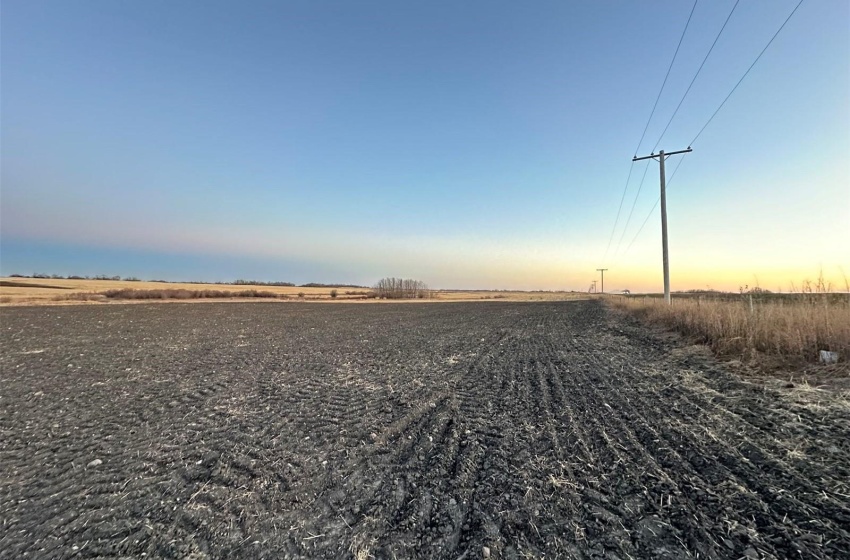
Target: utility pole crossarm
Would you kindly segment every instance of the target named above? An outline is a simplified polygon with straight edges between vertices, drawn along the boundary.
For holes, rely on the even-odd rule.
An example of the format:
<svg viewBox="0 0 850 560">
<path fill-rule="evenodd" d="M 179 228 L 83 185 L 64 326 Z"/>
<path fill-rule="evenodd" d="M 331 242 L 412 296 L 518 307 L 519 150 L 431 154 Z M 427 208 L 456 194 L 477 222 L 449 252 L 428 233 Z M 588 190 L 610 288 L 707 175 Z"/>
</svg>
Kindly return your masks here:
<svg viewBox="0 0 850 560">
<path fill-rule="evenodd" d="M 647 159 L 653 159 L 663 155 L 668 157 L 674 155 L 692 152 L 692 148 L 689 147 L 688 149 L 672 152 L 667 153 L 662 151 L 658 154 L 652 154 L 648 156 L 639 157 L 635 156 L 632 161 L 639 161 Z"/>
<path fill-rule="evenodd" d="M 596 270 L 601 272 L 601 293 L 605 294 L 604 293 L 604 272 L 608 270 L 609 269 L 605 269 L 601 268 L 600 269 L 596 269 Z"/>
<path fill-rule="evenodd" d="M 665 160 L 670 156 L 692 152 L 692 148 L 688 147 L 687 149 L 666 153 L 663 149 L 656 154 L 654 153 L 648 156 L 639 157 L 635 156 L 632 161 L 637 161 L 649 159 L 658 159 L 660 170 L 660 205 L 662 233 L 662 252 L 664 283 L 664 300 L 668 305 L 671 303 L 669 269 L 668 234 L 667 227 L 666 192 Z"/>
</svg>

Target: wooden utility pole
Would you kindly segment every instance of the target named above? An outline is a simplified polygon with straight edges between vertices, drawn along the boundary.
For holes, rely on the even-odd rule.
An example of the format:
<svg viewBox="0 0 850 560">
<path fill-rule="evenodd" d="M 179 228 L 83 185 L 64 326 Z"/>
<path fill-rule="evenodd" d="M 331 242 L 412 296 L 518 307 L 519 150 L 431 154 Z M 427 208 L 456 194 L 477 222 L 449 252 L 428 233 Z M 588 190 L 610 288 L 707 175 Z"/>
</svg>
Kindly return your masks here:
<svg viewBox="0 0 850 560">
<path fill-rule="evenodd" d="M 601 272 L 601 293 L 605 294 L 604 293 L 604 272 L 608 270 L 609 269 L 605 269 L 599 268 L 601 269 L 596 269 L 596 270 Z"/>
<path fill-rule="evenodd" d="M 632 162 L 648 159 L 653 159 L 658 158 L 660 165 L 660 199 L 662 226 L 662 241 L 663 263 L 664 287 L 664 295 L 665 303 L 671 304 L 669 276 L 668 239 L 667 224 L 666 201 L 666 190 L 665 161 L 667 157 L 679 154 L 688 153 L 693 150 L 689 147 L 689 149 L 666 153 L 662 150 L 657 154 L 652 154 L 648 156 L 640 157 L 635 156 Z"/>
</svg>

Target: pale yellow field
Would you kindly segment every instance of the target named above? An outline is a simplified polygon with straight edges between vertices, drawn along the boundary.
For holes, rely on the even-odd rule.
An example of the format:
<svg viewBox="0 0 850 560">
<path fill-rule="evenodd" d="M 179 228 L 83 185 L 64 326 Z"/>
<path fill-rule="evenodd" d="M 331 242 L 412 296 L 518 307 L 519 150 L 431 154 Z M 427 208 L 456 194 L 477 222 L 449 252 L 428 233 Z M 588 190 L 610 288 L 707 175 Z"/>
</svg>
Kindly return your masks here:
<svg viewBox="0 0 850 560">
<path fill-rule="evenodd" d="M 434 290 L 431 300 L 392 300 L 364 299 L 364 294 L 371 290 L 363 288 L 337 288 L 338 298 L 331 298 L 330 293 L 333 288 L 323 288 L 213 284 L 173 283 L 134 281 L 44 279 L 22 278 L 0 278 L 0 281 L 28 285 L 24 287 L 0 285 L 0 305 L 42 305 L 95 304 L 173 302 L 272 301 L 300 301 L 299 293 L 304 293 L 303 301 L 320 302 L 347 302 L 376 303 L 392 301 L 402 301 L 422 303 L 440 301 L 554 301 L 583 298 L 588 295 L 574 292 L 473 291 Z M 74 299 L 79 294 L 96 294 L 116 289 L 157 290 L 211 290 L 236 292 L 253 289 L 264 292 L 270 292 L 291 298 L 286 300 L 273 300 L 260 298 L 206 299 L 180 300 L 112 300 L 94 299 L 90 301 Z"/>
</svg>

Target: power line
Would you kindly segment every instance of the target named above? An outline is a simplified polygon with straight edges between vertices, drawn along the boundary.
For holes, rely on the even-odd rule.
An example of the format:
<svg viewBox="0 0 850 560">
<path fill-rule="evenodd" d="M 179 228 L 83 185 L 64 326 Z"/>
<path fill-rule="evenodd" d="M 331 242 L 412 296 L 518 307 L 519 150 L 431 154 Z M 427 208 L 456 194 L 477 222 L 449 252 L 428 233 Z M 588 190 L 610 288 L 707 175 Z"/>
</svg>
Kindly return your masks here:
<svg viewBox="0 0 850 560">
<path fill-rule="evenodd" d="M 607 268 L 599 268 L 595 270 L 602 272 L 601 273 L 601 293 L 605 294 L 604 293 L 604 272 L 608 270 Z"/>
<path fill-rule="evenodd" d="M 615 222 L 610 235 L 608 244 L 605 251 L 603 258 L 603 263 L 607 257 L 619 219 L 627 189 L 634 166 L 634 162 L 631 162 L 630 168 L 628 176 L 625 187 L 623 191 L 615 220 Z"/>
<path fill-rule="evenodd" d="M 679 103 L 673 113 L 652 150 L 653 154 L 654 153 L 667 131 L 700 73 L 713 50 L 720 37 L 732 16 L 740 1 L 741 0 L 737 0 L 734 5 L 706 55 L 693 78 Z"/>
<path fill-rule="evenodd" d="M 669 256 L 667 211 L 666 198 L 666 178 L 665 163 L 666 159 L 675 155 L 684 155 L 693 151 L 691 147 L 685 149 L 666 153 L 663 149 L 657 154 L 652 154 L 640 157 L 635 156 L 632 160 L 636 161 L 640 160 L 657 159 L 659 163 L 660 192 L 661 214 L 662 244 L 662 258 L 664 293 L 664 300 L 667 305 L 671 305 L 669 265 Z"/>
<path fill-rule="evenodd" d="M 699 0 L 695 0 L 687 21 L 662 84 L 638 144 L 635 150 L 636 155 L 644 139 L 649 125 L 654 114 L 663 91 L 666 84 L 675 61 L 697 4 Z M 632 162 L 626 182 L 623 191 L 615 220 L 603 258 L 603 262 L 607 257 L 619 220 L 623 204 L 634 166 L 634 162 Z"/>
<path fill-rule="evenodd" d="M 728 100 L 737 89 L 762 56 L 794 15 L 802 4 L 804 0 L 800 0 L 792 11 L 759 54 L 743 75 L 731 90 L 708 120 L 699 131 L 689 145 L 692 146 L 720 111 Z M 642 224 L 629 244 L 623 254 L 625 255 L 632 247 L 649 220 L 660 201 L 660 197 L 659 197 L 647 215 Z M 667 182 L 668 189 L 685 158 L 683 157 L 679 162 Z M 726 21 L 728 22 L 729 18 L 737 5 L 737 1 Z M 721 34 L 723 30 L 721 27 Z M 690 91 L 690 85 L 688 89 Z M 715 44 L 717 40 L 715 39 Z"/>
<path fill-rule="evenodd" d="M 735 91 L 772 43 L 804 1 L 800 0 L 796 6 L 767 44 L 730 92 L 694 138 L 689 145 L 692 145 L 696 141 L 705 129 L 712 121 Z"/>
<path fill-rule="evenodd" d="M 699 0 L 695 0 L 687 21 L 683 31 L 664 79 L 660 90 L 658 94 L 638 144 L 635 150 L 635 155 L 637 154 L 644 139 L 649 125 L 654 114 L 663 91 L 666 84 L 675 61 L 697 4 Z"/>
<path fill-rule="evenodd" d="M 648 161 L 646 166 L 641 180 L 637 191 L 630 210 L 629 214 L 620 237 L 618 243 L 617 247 L 615 251 L 615 257 L 618 253 L 632 216 L 643 185 L 648 171 L 649 165 Z"/>
<path fill-rule="evenodd" d="M 660 195 L 653 206 L 650 210 L 645 219 L 630 243 L 623 254 L 624 255 L 628 252 L 642 231 L 655 209 L 658 205 L 660 201 Z M 682 157 L 679 161 L 676 167 L 670 177 L 666 182 L 666 187 L 669 189 L 670 184 L 673 180 L 677 172 L 684 161 L 686 157 Z"/>
</svg>

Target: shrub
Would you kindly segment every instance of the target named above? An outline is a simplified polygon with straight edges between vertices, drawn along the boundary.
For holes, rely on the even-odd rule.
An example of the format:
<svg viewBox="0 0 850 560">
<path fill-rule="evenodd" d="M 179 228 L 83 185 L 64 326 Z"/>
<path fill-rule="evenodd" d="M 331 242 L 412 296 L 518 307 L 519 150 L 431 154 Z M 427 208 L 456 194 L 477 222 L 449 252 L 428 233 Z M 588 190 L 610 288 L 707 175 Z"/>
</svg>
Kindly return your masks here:
<svg viewBox="0 0 850 560">
<path fill-rule="evenodd" d="M 87 292 L 78 292 L 80 293 L 75 293 L 59 295 L 52 297 L 53 301 L 100 301 L 106 298 L 103 294 Z"/>
<path fill-rule="evenodd" d="M 154 290 L 127 289 L 117 289 L 104 291 L 101 295 L 111 299 L 197 299 L 258 298 L 278 298 L 277 294 L 268 291 L 248 290 L 233 291 L 217 290 L 160 289 Z"/>
<path fill-rule="evenodd" d="M 336 298 L 338 294 L 338 292 L 336 289 L 332 289 L 330 292 L 330 297 L 332 298 Z"/>
</svg>

